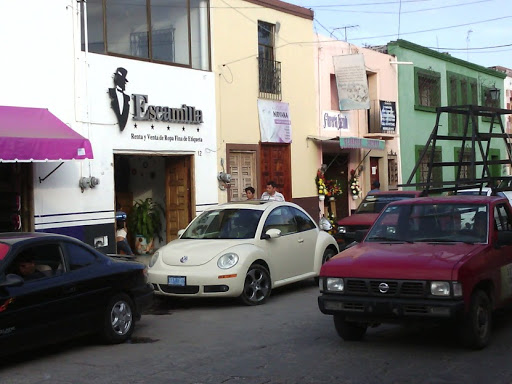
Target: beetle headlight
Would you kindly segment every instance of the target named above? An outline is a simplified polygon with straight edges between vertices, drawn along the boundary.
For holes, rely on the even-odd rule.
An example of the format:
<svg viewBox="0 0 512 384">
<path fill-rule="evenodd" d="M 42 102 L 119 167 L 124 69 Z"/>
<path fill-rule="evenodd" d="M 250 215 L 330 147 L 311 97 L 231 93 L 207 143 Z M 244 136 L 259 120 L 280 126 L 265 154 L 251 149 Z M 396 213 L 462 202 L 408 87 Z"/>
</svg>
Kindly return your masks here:
<svg viewBox="0 0 512 384">
<path fill-rule="evenodd" d="M 217 262 L 217 266 L 222 269 L 227 269 L 231 268 L 237 264 L 239 260 L 239 256 L 235 253 L 226 253 L 219 258 Z"/>
<path fill-rule="evenodd" d="M 159 256 L 159 252 L 158 251 L 154 253 L 151 258 L 149 262 L 149 265 L 148 265 L 150 268 L 155 264 L 158 259 Z"/>
<path fill-rule="evenodd" d="M 344 291 L 344 282 L 343 278 L 326 278 L 326 287 L 327 291 L 342 292 Z"/>
<path fill-rule="evenodd" d="M 344 226 L 339 226 L 338 229 L 338 233 L 339 233 L 343 234 L 347 232 L 347 228 Z"/>
<path fill-rule="evenodd" d="M 441 281 L 433 281 L 430 286 L 431 294 L 435 296 L 449 296 L 450 294 L 450 284 L 449 282 Z"/>
</svg>

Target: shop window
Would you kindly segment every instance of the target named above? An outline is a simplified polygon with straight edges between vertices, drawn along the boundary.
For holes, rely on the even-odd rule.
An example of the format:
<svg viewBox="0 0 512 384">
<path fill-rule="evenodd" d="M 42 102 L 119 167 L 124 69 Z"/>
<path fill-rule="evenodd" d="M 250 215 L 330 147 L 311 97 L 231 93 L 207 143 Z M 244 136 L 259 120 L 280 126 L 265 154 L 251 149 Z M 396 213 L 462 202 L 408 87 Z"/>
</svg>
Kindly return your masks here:
<svg viewBox="0 0 512 384">
<path fill-rule="evenodd" d="M 87 20 L 88 39 L 88 52 L 119 55 L 163 63 L 183 65 L 198 69 L 209 70 L 209 61 L 208 44 L 208 33 L 202 25 L 208 25 L 208 0 L 87 0 L 87 15 L 82 1 L 81 5 L 82 13 Z M 82 50 L 85 50 L 85 30 L 82 22 Z"/>
<path fill-rule="evenodd" d="M 440 73 L 430 70 L 415 68 L 415 109 L 435 112 L 435 108 L 441 105 L 440 82 Z"/>
</svg>

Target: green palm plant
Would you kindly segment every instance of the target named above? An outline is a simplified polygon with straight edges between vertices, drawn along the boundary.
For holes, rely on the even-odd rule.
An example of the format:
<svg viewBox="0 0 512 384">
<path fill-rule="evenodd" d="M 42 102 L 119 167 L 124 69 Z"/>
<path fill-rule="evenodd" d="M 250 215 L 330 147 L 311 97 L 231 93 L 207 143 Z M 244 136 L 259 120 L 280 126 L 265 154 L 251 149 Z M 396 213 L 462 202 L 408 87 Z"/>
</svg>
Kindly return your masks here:
<svg viewBox="0 0 512 384">
<path fill-rule="evenodd" d="M 129 215 L 128 222 L 128 227 L 133 235 L 141 235 L 146 238 L 149 243 L 155 237 L 157 237 L 161 243 L 163 239 L 161 235 L 162 225 L 161 217 L 166 215 L 162 206 L 151 198 L 147 198 L 143 200 L 142 199 L 136 200 Z"/>
</svg>

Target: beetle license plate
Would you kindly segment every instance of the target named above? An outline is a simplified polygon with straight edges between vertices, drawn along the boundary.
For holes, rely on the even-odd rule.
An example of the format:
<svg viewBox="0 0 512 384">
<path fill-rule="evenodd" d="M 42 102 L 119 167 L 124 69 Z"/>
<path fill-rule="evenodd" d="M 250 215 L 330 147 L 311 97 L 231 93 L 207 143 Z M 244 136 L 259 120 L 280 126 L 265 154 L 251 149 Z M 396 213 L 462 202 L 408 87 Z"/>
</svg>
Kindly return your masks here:
<svg viewBox="0 0 512 384">
<path fill-rule="evenodd" d="M 168 276 L 168 285 L 177 286 L 185 286 L 186 284 L 186 277 L 184 276 Z"/>
</svg>

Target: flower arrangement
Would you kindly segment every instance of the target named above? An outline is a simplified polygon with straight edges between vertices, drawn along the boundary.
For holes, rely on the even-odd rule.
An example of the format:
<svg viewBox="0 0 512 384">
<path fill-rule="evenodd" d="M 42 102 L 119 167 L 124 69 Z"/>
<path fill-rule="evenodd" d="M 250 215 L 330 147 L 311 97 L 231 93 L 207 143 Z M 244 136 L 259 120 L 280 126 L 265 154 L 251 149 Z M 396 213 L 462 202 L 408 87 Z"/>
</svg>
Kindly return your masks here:
<svg viewBox="0 0 512 384">
<path fill-rule="evenodd" d="M 353 168 L 350 172 L 351 177 L 349 181 L 349 185 L 352 197 L 355 198 L 359 197 L 359 196 L 361 192 L 361 188 L 359 184 L 359 176 Z"/>
<path fill-rule="evenodd" d="M 325 176 L 321 169 L 319 169 L 315 178 L 316 185 L 317 187 L 318 195 L 326 195 L 327 193 L 326 183 Z"/>
<path fill-rule="evenodd" d="M 342 195 L 342 192 L 341 185 L 340 181 L 334 179 L 332 180 L 327 180 L 326 182 L 327 192 L 327 196 L 332 197 L 338 197 Z"/>
</svg>

